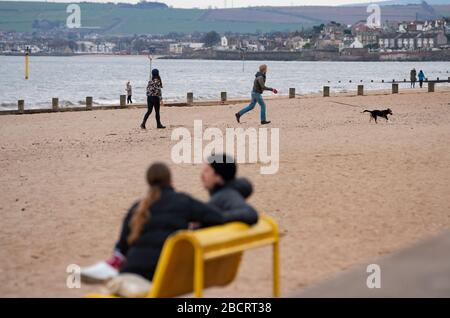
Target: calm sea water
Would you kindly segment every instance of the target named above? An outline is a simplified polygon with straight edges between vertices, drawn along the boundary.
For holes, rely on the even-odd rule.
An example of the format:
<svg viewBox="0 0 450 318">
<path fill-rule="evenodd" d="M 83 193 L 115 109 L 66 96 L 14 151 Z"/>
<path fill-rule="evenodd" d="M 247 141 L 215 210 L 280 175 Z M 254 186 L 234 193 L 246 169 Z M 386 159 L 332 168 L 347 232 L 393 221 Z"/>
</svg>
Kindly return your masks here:
<svg viewBox="0 0 450 318">
<path fill-rule="evenodd" d="M 145 102 L 145 89 L 149 75 L 149 60 L 144 56 L 87 56 L 65 57 L 30 57 L 30 78 L 26 81 L 24 77 L 24 57 L 0 56 L 0 110 L 16 109 L 17 99 L 24 99 L 27 108 L 50 108 L 52 97 L 58 97 L 62 106 L 72 106 L 83 104 L 86 96 L 93 96 L 95 104 L 118 104 L 120 94 L 125 94 L 125 85 L 128 80 L 132 83 L 134 101 Z M 366 89 L 390 88 L 389 84 L 382 84 L 380 80 L 409 79 L 409 71 L 414 67 L 418 70 L 423 69 L 427 77 L 434 79 L 438 77 L 443 78 L 450 76 L 450 62 L 266 62 L 269 66 L 267 85 L 278 88 L 281 94 L 288 94 L 289 87 L 295 87 L 300 94 L 320 91 L 323 85 L 328 85 L 335 91 L 355 90 L 358 83 L 362 80 Z M 218 99 L 221 91 L 227 91 L 229 98 L 248 97 L 252 87 L 254 75 L 260 62 L 186 60 L 153 60 L 153 67 L 159 68 L 164 84 L 163 95 L 166 100 L 175 101 L 185 100 L 187 91 L 193 91 L 196 99 Z"/>
</svg>

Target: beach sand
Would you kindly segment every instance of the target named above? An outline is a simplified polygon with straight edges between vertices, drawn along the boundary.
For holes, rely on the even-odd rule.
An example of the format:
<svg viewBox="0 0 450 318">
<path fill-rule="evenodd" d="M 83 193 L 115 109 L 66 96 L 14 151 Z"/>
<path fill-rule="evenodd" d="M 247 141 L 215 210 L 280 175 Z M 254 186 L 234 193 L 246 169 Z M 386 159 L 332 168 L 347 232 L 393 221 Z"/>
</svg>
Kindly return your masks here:
<svg viewBox="0 0 450 318">
<path fill-rule="evenodd" d="M 368 264 L 375 259 L 401 249 L 450 227 L 450 91 L 447 85 L 441 85 L 436 93 L 405 91 L 398 95 L 382 94 L 355 97 L 347 94 L 325 98 L 314 95 L 293 100 L 283 99 L 268 101 L 268 119 L 272 120 L 271 128 L 280 128 L 280 171 L 274 175 L 260 175 L 258 163 L 239 166 L 239 175 L 249 177 L 255 185 L 255 192 L 250 201 L 258 210 L 274 217 L 279 224 L 281 233 L 281 285 L 283 297 L 297 292 L 302 288 L 332 276 L 356 264 Z M 200 183 L 201 165 L 176 165 L 171 163 L 170 150 L 175 143 L 170 140 L 172 129 L 183 126 L 192 130 L 195 119 L 202 119 L 205 127 L 238 127 L 233 115 L 243 104 L 208 107 L 162 107 L 162 119 L 169 129 L 156 131 L 153 114 L 148 123 L 149 131 L 138 129 L 144 109 L 0 116 L 0 214 L 1 218 L 0 247 L 0 296 L 7 297 L 77 297 L 99 290 L 98 286 L 84 286 L 80 289 L 67 289 L 66 284 L 66 267 L 70 264 L 88 265 L 108 257 L 118 234 L 123 216 L 132 203 L 146 193 L 144 173 L 149 164 L 156 160 L 170 163 L 176 188 L 204 200 L 208 198 Z M 271 296 L 271 248 L 262 248 L 246 253 L 236 281 L 226 288 L 216 288 L 206 291 L 205 296 L 236 297 L 250 297 Z M 394 114 L 388 124 L 381 118 L 378 125 L 369 122 L 368 114 L 360 114 L 363 109 L 382 109 L 391 107 Z M 244 128 L 258 125 L 259 111 L 255 110 L 242 118 Z"/>
</svg>

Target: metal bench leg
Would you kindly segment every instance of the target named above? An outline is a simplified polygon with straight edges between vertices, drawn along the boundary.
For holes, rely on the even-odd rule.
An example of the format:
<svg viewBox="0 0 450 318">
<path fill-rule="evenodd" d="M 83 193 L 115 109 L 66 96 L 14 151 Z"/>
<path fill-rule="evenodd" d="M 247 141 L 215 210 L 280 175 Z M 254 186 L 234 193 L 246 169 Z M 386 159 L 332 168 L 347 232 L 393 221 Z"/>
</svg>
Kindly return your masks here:
<svg viewBox="0 0 450 318">
<path fill-rule="evenodd" d="M 280 273 L 279 256 L 279 243 L 277 240 L 273 245 L 273 296 L 276 297 L 280 297 L 280 284 L 279 277 Z"/>
<path fill-rule="evenodd" d="M 194 287 L 195 297 L 197 298 L 201 298 L 202 296 L 204 280 L 204 264 L 202 252 L 198 250 L 195 251 L 194 270 Z"/>
</svg>

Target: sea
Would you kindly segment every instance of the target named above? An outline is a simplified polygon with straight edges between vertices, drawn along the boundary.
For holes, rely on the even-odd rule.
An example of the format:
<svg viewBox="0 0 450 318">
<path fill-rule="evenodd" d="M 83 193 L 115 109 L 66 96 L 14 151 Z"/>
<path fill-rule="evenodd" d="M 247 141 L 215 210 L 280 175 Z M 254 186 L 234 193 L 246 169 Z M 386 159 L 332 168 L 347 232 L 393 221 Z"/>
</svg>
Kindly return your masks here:
<svg viewBox="0 0 450 318">
<path fill-rule="evenodd" d="M 295 88 L 298 95 L 320 92 L 325 85 L 337 92 L 354 91 L 359 84 L 364 84 L 365 90 L 390 89 L 389 81 L 398 81 L 409 80 L 410 69 L 423 70 L 428 79 L 447 79 L 450 75 L 450 62 L 326 62 L 282 61 L 239 61 L 154 59 L 150 61 L 146 56 L 84 56 L 56 57 L 31 56 L 29 60 L 29 79 L 25 80 L 25 56 L 0 56 L 0 110 L 17 109 L 17 100 L 24 99 L 26 108 L 50 108 L 52 97 L 58 97 L 61 107 L 71 107 L 83 105 L 87 96 L 93 96 L 94 105 L 119 105 L 119 95 L 125 94 L 126 83 L 130 80 L 133 91 L 133 101 L 137 103 L 146 103 L 146 87 L 150 73 L 150 68 L 158 68 L 163 82 L 163 97 L 166 102 L 185 102 L 187 92 L 193 92 L 195 100 L 218 100 L 221 92 L 226 91 L 229 98 L 250 98 L 254 77 L 260 63 L 268 64 L 267 86 L 277 88 L 281 95 L 287 95 L 290 88 Z M 400 83 L 400 88 L 409 87 L 409 83 Z"/>
</svg>

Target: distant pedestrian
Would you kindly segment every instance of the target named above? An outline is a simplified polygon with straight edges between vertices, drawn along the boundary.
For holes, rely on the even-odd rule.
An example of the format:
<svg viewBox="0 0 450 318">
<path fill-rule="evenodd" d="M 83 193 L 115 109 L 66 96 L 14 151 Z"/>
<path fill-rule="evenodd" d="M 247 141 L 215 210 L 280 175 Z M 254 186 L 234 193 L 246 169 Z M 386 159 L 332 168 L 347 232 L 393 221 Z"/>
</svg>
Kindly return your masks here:
<svg viewBox="0 0 450 318">
<path fill-rule="evenodd" d="M 158 69 L 152 69 L 152 79 L 148 82 L 147 91 L 147 102 L 148 110 L 144 117 L 141 127 L 142 129 L 146 129 L 146 123 L 148 119 L 152 112 L 153 108 L 155 109 L 155 115 L 158 129 L 162 129 L 167 128 L 161 124 L 160 117 L 160 108 L 162 96 L 161 90 L 163 87 L 162 81 Z"/>
<path fill-rule="evenodd" d="M 417 80 L 417 73 L 415 68 L 413 68 L 410 73 L 411 87 L 411 88 L 415 88 L 415 84 Z"/>
<path fill-rule="evenodd" d="M 128 81 L 126 85 L 127 99 L 127 104 L 131 104 L 133 103 L 132 100 L 132 87 L 130 81 Z"/>
<path fill-rule="evenodd" d="M 425 79 L 425 75 L 423 71 L 421 70 L 420 70 L 418 75 L 420 87 L 421 89 L 423 86 L 423 82 Z"/>
<path fill-rule="evenodd" d="M 263 99 L 262 93 L 266 90 L 271 91 L 275 94 L 279 93 L 276 89 L 265 86 L 267 70 L 267 65 L 264 64 L 259 67 L 259 72 L 256 73 L 254 83 L 253 89 L 251 95 L 251 103 L 246 107 L 242 109 L 237 113 L 235 115 L 239 124 L 241 116 L 250 111 L 254 108 L 257 103 L 259 104 L 261 109 L 260 113 L 261 125 L 269 124 L 271 122 L 266 120 L 266 105 Z"/>
</svg>

